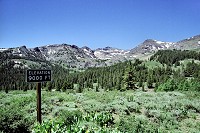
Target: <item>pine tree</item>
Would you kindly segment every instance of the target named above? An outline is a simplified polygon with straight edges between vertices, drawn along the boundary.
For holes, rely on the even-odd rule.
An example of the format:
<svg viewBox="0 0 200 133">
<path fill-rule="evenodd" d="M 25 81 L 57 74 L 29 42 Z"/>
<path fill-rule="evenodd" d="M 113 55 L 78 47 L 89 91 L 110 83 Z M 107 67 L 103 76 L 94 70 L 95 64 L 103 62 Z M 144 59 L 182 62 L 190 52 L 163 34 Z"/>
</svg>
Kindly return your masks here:
<svg viewBox="0 0 200 133">
<path fill-rule="evenodd" d="M 57 79 L 55 82 L 55 87 L 56 91 L 60 91 L 61 89 L 61 85 L 59 81 Z"/>
<path fill-rule="evenodd" d="M 147 86 L 148 88 L 152 88 L 153 86 L 152 78 L 149 76 L 148 75 L 147 82 Z"/>
<path fill-rule="evenodd" d="M 145 91 L 144 86 L 144 84 L 142 84 L 142 91 Z"/>
<path fill-rule="evenodd" d="M 47 82 L 47 90 L 50 91 L 53 89 L 52 82 Z"/>
<path fill-rule="evenodd" d="M 124 82 L 124 88 L 123 86 L 122 90 L 126 90 L 135 89 L 135 85 L 133 79 L 133 71 L 131 62 L 129 62 L 128 66 L 125 71 L 123 82 Z"/>
<path fill-rule="evenodd" d="M 143 83 L 141 80 L 141 78 L 138 84 L 138 87 L 142 87 Z"/>
<path fill-rule="evenodd" d="M 154 92 L 155 91 L 157 90 L 159 85 L 157 81 L 155 84 Z"/>
<path fill-rule="evenodd" d="M 66 90 L 68 86 L 68 82 L 66 80 L 63 84 L 61 89 L 63 92 L 66 91 Z"/>
</svg>

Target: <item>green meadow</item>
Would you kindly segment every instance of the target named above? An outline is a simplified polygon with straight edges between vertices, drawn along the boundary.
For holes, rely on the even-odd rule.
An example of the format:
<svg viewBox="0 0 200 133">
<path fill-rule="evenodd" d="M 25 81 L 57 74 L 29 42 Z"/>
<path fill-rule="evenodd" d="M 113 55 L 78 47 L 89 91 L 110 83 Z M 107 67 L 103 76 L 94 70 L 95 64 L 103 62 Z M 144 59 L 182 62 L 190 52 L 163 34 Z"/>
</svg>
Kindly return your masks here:
<svg viewBox="0 0 200 133">
<path fill-rule="evenodd" d="M 47 132 L 89 132 L 93 133 L 104 132 L 141 132 L 152 133 L 156 132 L 163 133 L 176 133 L 189 132 L 198 133 L 200 130 L 200 93 L 194 91 L 192 92 L 158 92 L 148 91 L 144 92 L 138 89 L 139 90 L 128 90 L 123 92 L 117 91 L 105 91 L 101 90 L 97 92 L 91 90 L 80 93 L 76 93 L 72 91 L 68 92 L 54 92 L 42 91 L 42 117 L 43 123 L 40 125 L 36 120 L 36 93 L 34 90 L 22 91 L 10 91 L 9 93 L 1 92 L 0 97 L 0 121 L 1 123 L 0 128 L 1 132 L 32 132 L 37 133 L 42 132 L 46 133 Z"/>
</svg>

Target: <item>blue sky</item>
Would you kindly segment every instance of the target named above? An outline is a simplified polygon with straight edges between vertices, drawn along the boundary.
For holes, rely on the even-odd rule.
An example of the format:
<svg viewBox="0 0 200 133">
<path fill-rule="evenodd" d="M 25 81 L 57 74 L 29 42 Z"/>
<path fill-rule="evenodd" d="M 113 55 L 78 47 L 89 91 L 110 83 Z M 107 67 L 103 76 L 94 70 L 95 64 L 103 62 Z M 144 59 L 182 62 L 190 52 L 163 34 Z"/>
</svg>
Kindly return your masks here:
<svg viewBox="0 0 200 133">
<path fill-rule="evenodd" d="M 146 39 L 154 39 L 164 41 L 170 41 L 174 42 L 196 35 L 200 34 L 200 0 L 0 0 L 0 47 L 15 47 L 25 45 L 30 48 L 50 44 L 60 44 L 65 43 L 70 44 L 74 44 L 81 47 L 86 45 L 93 49 L 108 46 L 125 49 L 130 49 L 141 43 Z"/>
</svg>

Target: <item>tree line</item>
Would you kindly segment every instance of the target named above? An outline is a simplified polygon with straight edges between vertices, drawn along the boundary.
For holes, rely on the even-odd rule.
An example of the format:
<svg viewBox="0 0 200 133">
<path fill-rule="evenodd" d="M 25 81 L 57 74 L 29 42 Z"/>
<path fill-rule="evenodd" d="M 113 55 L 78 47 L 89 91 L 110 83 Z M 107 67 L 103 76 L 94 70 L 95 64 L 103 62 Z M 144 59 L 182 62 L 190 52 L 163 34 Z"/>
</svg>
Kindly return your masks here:
<svg viewBox="0 0 200 133">
<path fill-rule="evenodd" d="M 186 59 L 191 59 L 200 60 L 200 52 L 198 52 L 190 50 L 177 50 L 173 49 L 175 50 L 160 50 L 157 52 L 152 56 L 151 56 L 150 60 L 156 60 L 160 62 L 161 63 L 166 64 L 170 66 L 174 64 L 176 65 L 180 65 L 179 61 Z"/>
<path fill-rule="evenodd" d="M 176 87 L 172 84 L 181 83 L 187 85 L 187 84 L 192 85 L 193 90 L 197 90 L 199 84 L 200 78 L 200 65 L 194 62 L 194 60 L 190 62 L 184 67 L 181 70 L 180 68 L 174 69 L 171 66 L 177 62 L 188 58 L 197 60 L 200 56 L 197 59 L 198 52 L 192 55 L 188 54 L 192 51 L 166 50 L 164 51 L 159 51 L 154 55 L 152 56 L 150 60 L 156 60 L 164 64 L 166 64 L 161 67 L 155 67 L 151 69 L 146 66 L 146 61 L 142 61 L 138 59 L 131 61 L 122 62 L 111 66 L 94 68 L 89 68 L 83 71 L 73 70 L 67 69 L 55 64 L 46 63 L 46 66 L 42 66 L 53 70 L 53 78 L 52 82 L 46 82 L 42 83 L 42 87 L 50 91 L 54 89 L 57 91 L 76 90 L 77 92 L 81 92 L 85 89 L 95 89 L 95 91 L 99 91 L 100 89 L 109 90 L 117 90 L 121 91 L 128 90 L 134 90 L 140 88 L 144 89 L 145 88 L 157 88 L 154 90 L 166 90 L 163 88 L 170 88 L 175 87 L 170 90 L 181 90 L 181 86 L 183 90 L 189 90 L 185 87 L 180 85 Z M 5 91 L 12 90 L 22 90 L 35 89 L 35 84 L 25 82 L 25 68 L 21 67 L 14 67 L 14 63 L 9 57 L 1 54 L 1 67 L 0 65 L 1 78 L 0 83 L 1 87 L 0 89 Z M 182 54 L 184 56 L 179 58 Z M 7 60 L 3 60 L 4 57 Z"/>
</svg>

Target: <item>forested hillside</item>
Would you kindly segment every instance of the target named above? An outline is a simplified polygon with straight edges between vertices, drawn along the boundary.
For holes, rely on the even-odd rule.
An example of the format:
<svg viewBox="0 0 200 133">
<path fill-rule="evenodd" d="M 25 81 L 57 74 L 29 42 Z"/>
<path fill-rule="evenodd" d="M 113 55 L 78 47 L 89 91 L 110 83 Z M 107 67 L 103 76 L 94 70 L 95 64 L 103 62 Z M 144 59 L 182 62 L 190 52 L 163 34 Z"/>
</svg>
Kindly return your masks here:
<svg viewBox="0 0 200 133">
<path fill-rule="evenodd" d="M 179 61 L 186 59 L 191 59 L 200 60 L 200 53 L 195 51 L 189 50 L 182 50 L 184 51 L 178 50 L 165 50 L 163 51 L 159 50 L 159 51 L 152 56 L 151 56 L 150 60 L 156 60 L 160 62 L 161 63 L 168 64 L 166 65 L 171 65 L 176 64 L 174 65 L 179 65 L 180 63 Z"/>
<path fill-rule="evenodd" d="M 65 91 L 69 89 L 72 89 L 76 91 L 81 92 L 85 89 L 94 89 L 98 92 L 100 89 L 107 90 L 118 90 L 122 91 L 130 89 L 148 88 L 150 89 L 154 88 L 159 90 L 164 83 L 165 86 L 168 82 L 177 86 L 168 90 L 173 90 L 177 89 L 182 90 L 186 90 L 190 89 L 195 90 L 199 88 L 194 86 L 199 85 L 198 81 L 200 80 L 200 65 L 198 61 L 200 60 L 200 53 L 194 51 L 166 50 L 163 51 L 159 51 L 152 56 L 149 61 L 142 61 L 138 59 L 132 61 L 128 61 L 116 64 L 112 66 L 93 68 L 89 68 L 85 70 L 70 70 L 58 65 L 54 64 L 50 64 L 50 62 L 39 62 L 40 65 L 39 68 L 44 68 L 53 70 L 53 78 L 52 82 L 44 83 L 42 84 L 44 89 L 50 90 Z M 6 60 L 2 60 L 1 71 L 1 90 L 22 90 L 35 89 L 34 84 L 29 84 L 25 82 L 25 72 L 27 68 L 18 66 L 14 66 L 14 61 L 8 58 Z M 148 64 L 152 62 L 152 61 L 160 63 L 160 66 L 149 67 Z M 182 85 L 186 85 L 188 84 L 190 88 L 185 89 Z M 185 63 L 184 60 L 190 60 Z M 179 83 L 181 83 L 180 87 Z M 31 67 L 34 68 L 34 66 Z"/>
<path fill-rule="evenodd" d="M 119 63 L 111 66 L 104 67 L 90 68 L 83 70 L 71 69 L 46 61 L 41 60 L 36 63 L 20 58 L 20 61 L 26 62 L 29 66 L 17 62 L 20 57 L 13 57 L 8 54 L 0 54 L 1 63 L 0 70 L 1 75 L 0 82 L 1 96 L 0 107 L 0 131 L 5 132 L 33 132 L 37 133 L 54 132 L 89 132 L 93 133 L 106 132 L 116 132 L 120 133 L 129 132 L 142 132 L 147 133 L 164 132 L 197 132 L 200 130 L 200 114 L 199 98 L 200 84 L 200 66 L 199 53 L 191 51 L 168 50 L 164 51 L 159 51 L 152 56 L 149 60 L 144 61 L 137 59 Z M 26 83 L 25 78 L 26 70 L 32 68 L 51 69 L 53 72 L 52 76 L 53 80 L 50 82 L 42 82 L 42 124 L 36 123 L 36 104 L 35 91 L 36 87 L 34 83 Z"/>
</svg>

